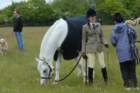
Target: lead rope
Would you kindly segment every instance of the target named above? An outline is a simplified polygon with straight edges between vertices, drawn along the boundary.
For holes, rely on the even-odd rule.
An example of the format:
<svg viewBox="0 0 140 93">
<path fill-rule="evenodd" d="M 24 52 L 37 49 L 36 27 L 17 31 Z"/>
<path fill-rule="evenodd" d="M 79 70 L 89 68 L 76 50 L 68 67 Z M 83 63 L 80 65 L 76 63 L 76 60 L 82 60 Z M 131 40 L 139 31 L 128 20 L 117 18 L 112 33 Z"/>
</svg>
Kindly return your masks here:
<svg viewBox="0 0 140 93">
<path fill-rule="evenodd" d="M 65 76 L 62 78 L 58 80 L 55 80 L 55 82 L 59 82 L 64 80 L 70 76 L 76 68 L 80 62 L 80 60 L 82 56 L 81 54 L 77 62 L 70 72 Z"/>
</svg>

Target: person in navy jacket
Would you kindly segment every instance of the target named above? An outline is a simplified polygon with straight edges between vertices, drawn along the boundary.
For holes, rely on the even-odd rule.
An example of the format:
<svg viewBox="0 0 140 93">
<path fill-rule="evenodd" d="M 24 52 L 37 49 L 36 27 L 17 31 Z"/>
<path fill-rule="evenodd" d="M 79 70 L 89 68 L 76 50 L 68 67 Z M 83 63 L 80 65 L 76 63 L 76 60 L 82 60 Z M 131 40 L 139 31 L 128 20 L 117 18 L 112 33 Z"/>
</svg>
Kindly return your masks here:
<svg viewBox="0 0 140 93">
<path fill-rule="evenodd" d="M 18 48 L 21 50 L 23 50 L 23 42 L 22 35 L 23 21 L 19 11 L 17 10 L 15 10 L 13 16 L 13 30 L 15 34 L 18 45 Z"/>
</svg>

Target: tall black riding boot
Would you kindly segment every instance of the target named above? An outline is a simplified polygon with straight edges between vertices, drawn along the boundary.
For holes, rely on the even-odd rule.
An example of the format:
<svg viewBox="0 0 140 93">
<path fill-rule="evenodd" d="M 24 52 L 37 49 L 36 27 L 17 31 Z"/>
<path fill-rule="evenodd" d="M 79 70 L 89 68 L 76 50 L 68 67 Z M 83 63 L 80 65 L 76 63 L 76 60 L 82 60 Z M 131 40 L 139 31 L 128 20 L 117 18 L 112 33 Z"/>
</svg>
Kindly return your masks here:
<svg viewBox="0 0 140 93">
<path fill-rule="evenodd" d="M 101 69 L 102 71 L 102 75 L 105 82 L 106 84 L 108 81 L 108 79 L 106 67 Z"/>
<path fill-rule="evenodd" d="M 93 68 L 88 67 L 88 76 L 89 84 L 92 84 L 93 82 Z"/>
</svg>

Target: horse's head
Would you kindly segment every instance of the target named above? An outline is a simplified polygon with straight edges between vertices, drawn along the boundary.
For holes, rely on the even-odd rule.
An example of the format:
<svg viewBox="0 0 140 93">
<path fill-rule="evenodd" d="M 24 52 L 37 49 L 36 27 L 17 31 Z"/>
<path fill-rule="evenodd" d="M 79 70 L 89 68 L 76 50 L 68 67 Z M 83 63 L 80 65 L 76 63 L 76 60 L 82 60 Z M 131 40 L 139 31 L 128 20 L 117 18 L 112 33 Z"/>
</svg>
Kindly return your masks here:
<svg viewBox="0 0 140 93">
<path fill-rule="evenodd" d="M 36 58 L 36 60 L 38 63 L 38 70 L 40 74 L 40 84 L 43 85 L 47 85 L 48 80 L 52 78 L 53 69 L 50 65 L 50 64 L 47 63 L 49 62 L 46 62 L 45 58 L 41 59 L 40 58 Z"/>
</svg>

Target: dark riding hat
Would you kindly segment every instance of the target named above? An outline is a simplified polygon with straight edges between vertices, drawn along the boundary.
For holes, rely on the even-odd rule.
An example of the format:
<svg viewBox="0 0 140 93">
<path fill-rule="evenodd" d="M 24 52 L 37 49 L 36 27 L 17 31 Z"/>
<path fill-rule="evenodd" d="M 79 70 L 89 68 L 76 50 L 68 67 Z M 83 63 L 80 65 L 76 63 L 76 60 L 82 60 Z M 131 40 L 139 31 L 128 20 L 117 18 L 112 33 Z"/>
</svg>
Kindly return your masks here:
<svg viewBox="0 0 140 93">
<path fill-rule="evenodd" d="M 114 17 L 114 20 L 118 23 L 124 22 L 124 18 L 122 14 L 118 12 L 116 13 L 115 13 L 113 17 Z"/>
<path fill-rule="evenodd" d="M 89 8 L 86 13 L 86 16 L 87 18 L 92 16 L 96 16 L 96 11 L 94 10 L 95 9 Z"/>
</svg>

